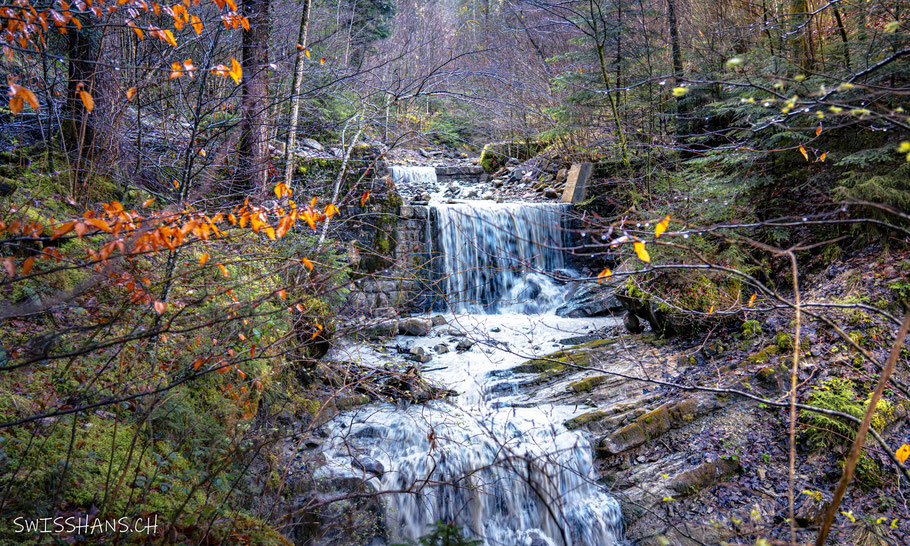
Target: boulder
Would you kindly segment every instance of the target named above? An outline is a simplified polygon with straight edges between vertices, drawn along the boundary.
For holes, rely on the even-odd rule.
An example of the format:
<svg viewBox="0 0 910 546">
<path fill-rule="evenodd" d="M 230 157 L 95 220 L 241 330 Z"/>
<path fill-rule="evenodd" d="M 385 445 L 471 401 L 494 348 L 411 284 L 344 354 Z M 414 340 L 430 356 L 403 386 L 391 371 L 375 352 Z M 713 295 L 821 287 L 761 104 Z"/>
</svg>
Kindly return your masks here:
<svg viewBox="0 0 910 546">
<path fill-rule="evenodd" d="M 449 352 L 449 347 L 445 344 L 436 344 L 438 345 L 434 346 L 434 351 L 438 354 L 444 354 Z"/>
<path fill-rule="evenodd" d="M 440 315 L 435 315 L 430 319 L 433 327 L 445 325 L 447 324 L 447 321 L 444 316 Z"/>
<path fill-rule="evenodd" d="M 722 402 L 715 396 L 710 395 L 696 396 L 679 401 L 669 402 L 637 418 L 631 423 L 602 438 L 598 443 L 598 448 L 612 455 L 618 454 L 643 444 L 668 432 L 673 429 L 679 428 L 712 411 L 722 406 Z"/>
<path fill-rule="evenodd" d="M 384 320 L 382 321 L 368 324 L 359 329 L 356 335 L 364 339 L 371 340 L 376 340 L 394 337 L 398 332 L 398 324 L 396 320 Z"/>
<path fill-rule="evenodd" d="M 355 457 L 352 461 L 352 466 L 365 472 L 373 474 L 380 478 L 384 473 L 384 465 L 379 461 L 367 456 L 362 456 L 360 457 Z"/>
<path fill-rule="evenodd" d="M 304 138 L 299 141 L 301 146 L 314 150 L 319 151 L 324 151 L 324 146 L 317 141 L 311 138 Z"/>
<path fill-rule="evenodd" d="M 559 197 L 559 194 L 554 188 L 550 187 L 546 187 L 543 192 L 545 197 L 549 199 L 555 199 Z"/>
<path fill-rule="evenodd" d="M 473 347 L 474 343 L 473 341 L 466 339 L 462 339 L 457 343 L 456 348 L 456 352 L 461 353 L 468 351 Z"/>
<path fill-rule="evenodd" d="M 401 319 L 398 323 L 398 334 L 408 336 L 427 336 L 432 326 L 432 322 L 428 319 L 416 317 Z"/>
<path fill-rule="evenodd" d="M 431 360 L 431 356 L 421 347 L 412 347 L 409 351 L 405 358 L 409 360 L 421 363 L 426 363 Z"/>
<path fill-rule="evenodd" d="M 589 284 L 583 284 L 575 289 L 569 296 L 565 304 L 558 308 L 556 312 L 558 316 L 573 318 L 594 317 L 608 315 L 623 308 L 621 301 L 616 297 L 614 288 L 610 286 L 603 287 L 599 285 Z"/>
</svg>

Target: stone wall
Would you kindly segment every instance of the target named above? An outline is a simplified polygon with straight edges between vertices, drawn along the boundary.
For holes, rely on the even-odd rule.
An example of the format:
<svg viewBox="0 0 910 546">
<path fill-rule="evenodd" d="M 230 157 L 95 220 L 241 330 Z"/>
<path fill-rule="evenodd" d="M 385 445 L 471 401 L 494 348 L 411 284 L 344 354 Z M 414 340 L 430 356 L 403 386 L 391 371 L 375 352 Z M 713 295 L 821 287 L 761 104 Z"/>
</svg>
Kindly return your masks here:
<svg viewBox="0 0 910 546">
<path fill-rule="evenodd" d="M 390 234 L 394 241 L 394 252 L 389 266 L 357 281 L 353 284 L 349 301 L 356 313 L 371 316 L 388 316 L 398 313 L 409 313 L 429 310 L 431 302 L 431 295 L 435 293 L 432 271 L 430 265 L 432 249 L 429 233 L 429 206 L 401 205 L 397 211 L 394 232 Z"/>
</svg>

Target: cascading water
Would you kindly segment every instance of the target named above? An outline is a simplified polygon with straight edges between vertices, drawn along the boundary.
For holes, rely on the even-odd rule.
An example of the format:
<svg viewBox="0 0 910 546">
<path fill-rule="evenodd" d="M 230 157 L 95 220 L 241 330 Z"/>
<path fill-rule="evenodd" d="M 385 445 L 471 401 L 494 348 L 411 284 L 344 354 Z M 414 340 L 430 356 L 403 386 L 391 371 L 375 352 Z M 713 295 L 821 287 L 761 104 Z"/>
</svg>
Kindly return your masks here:
<svg viewBox="0 0 910 546">
<path fill-rule="evenodd" d="M 449 308 L 456 312 L 486 312 L 507 311 L 529 313 L 545 312 L 555 305 L 564 292 L 547 274 L 564 269 L 563 232 L 562 221 L 567 205 L 481 202 L 432 205 L 431 218 L 438 236 L 434 240 L 434 251 L 439 257 L 441 275 Z"/>
<path fill-rule="evenodd" d="M 436 185 L 437 181 L 436 168 L 429 166 L 391 166 L 390 169 L 392 178 L 395 185 L 398 186 L 408 184 Z"/>
<path fill-rule="evenodd" d="M 431 204 L 434 247 L 452 315 L 446 316 L 453 327 L 449 339 L 438 329 L 425 338 L 396 338 L 395 345 L 415 344 L 430 352 L 435 344 L 463 340 L 460 331 L 481 340 L 468 352 L 436 352 L 425 377 L 460 394 L 449 402 L 438 401 L 403 408 L 389 404 L 371 405 L 336 417 L 326 449 L 329 473 L 366 479 L 382 496 L 382 521 L 390 544 L 420 538 L 438 521 L 457 524 L 486 545 L 533 546 L 610 546 L 622 543 L 622 520 L 619 505 L 595 480 L 591 446 L 582 434 L 568 430 L 561 424 L 579 410 L 572 407 L 522 404 L 517 386 L 521 378 L 505 371 L 542 351 L 542 346 L 559 346 L 556 340 L 603 326 L 614 319 L 563 319 L 552 314 L 564 289 L 547 275 L 563 268 L 562 221 L 565 210 L 559 205 L 475 203 Z M 362 343 L 334 349 L 340 358 L 381 366 L 390 360 L 385 350 Z M 362 458 L 374 459 L 384 469 L 376 477 L 366 472 Z"/>
</svg>

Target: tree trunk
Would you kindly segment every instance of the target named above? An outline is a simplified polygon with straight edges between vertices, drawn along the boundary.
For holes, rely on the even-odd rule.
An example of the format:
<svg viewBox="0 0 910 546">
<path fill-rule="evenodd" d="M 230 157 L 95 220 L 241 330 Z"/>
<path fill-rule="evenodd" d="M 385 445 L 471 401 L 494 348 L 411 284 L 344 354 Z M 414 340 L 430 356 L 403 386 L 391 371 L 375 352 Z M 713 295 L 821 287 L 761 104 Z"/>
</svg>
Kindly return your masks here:
<svg viewBox="0 0 910 546">
<path fill-rule="evenodd" d="M 675 7 L 675 0 L 667 0 L 668 8 L 668 21 L 671 44 L 672 61 L 675 86 L 680 86 L 682 82 L 682 77 L 683 67 L 679 40 L 678 23 Z M 683 97 L 676 97 L 676 126 L 677 138 L 686 135 L 688 132 L 686 116 L 688 114 L 684 110 Z"/>
<path fill-rule="evenodd" d="M 64 148 L 68 151 L 75 151 L 76 155 L 70 189 L 72 198 L 79 199 L 86 182 L 86 170 L 94 140 L 94 130 L 90 114 L 80 96 L 81 89 L 94 97 L 97 53 L 86 30 L 84 21 L 82 27 L 78 28 L 70 23 L 67 29 L 68 70 L 67 93 L 62 127 Z"/>
<path fill-rule="evenodd" d="M 243 6 L 245 16 L 249 19 L 250 30 L 242 33 L 242 60 L 243 78 L 241 84 L 242 89 L 239 155 L 239 178 L 247 189 L 263 195 L 267 192 L 269 163 L 267 119 L 268 79 L 268 46 L 270 33 L 269 8 L 269 0 L 246 0 Z"/>
<path fill-rule="evenodd" d="M 284 184 L 290 188 L 293 172 L 300 104 L 306 54 L 306 49 L 308 45 L 308 30 L 311 4 L 311 0 L 304 0 L 303 14 L 301 18 L 293 78 L 289 124 L 288 134 L 286 140 L 285 154 L 286 158 L 284 178 Z"/>
<path fill-rule="evenodd" d="M 790 13 L 793 30 L 791 40 L 792 59 L 796 69 L 803 73 L 809 72 L 812 68 L 813 56 L 813 48 L 811 28 L 811 22 L 807 19 L 809 11 L 808 0 L 791 0 L 790 5 Z"/>
</svg>

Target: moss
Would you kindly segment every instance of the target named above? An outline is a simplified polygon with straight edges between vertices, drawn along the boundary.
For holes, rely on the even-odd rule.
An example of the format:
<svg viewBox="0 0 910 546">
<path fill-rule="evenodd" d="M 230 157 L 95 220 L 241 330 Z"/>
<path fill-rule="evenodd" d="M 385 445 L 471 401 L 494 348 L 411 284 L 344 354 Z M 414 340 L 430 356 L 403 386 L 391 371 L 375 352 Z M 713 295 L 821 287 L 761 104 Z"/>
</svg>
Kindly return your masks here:
<svg viewBox="0 0 910 546">
<path fill-rule="evenodd" d="M 756 337 L 761 334 L 761 328 L 760 323 L 756 320 L 752 319 L 744 322 L 741 328 L 742 337 L 745 339 L 752 339 Z"/>
<path fill-rule="evenodd" d="M 560 374 L 564 372 L 569 368 L 568 364 L 579 366 L 586 366 L 590 364 L 591 360 L 591 354 L 584 351 L 573 352 L 564 350 L 555 352 L 538 359 L 533 359 L 526 362 L 511 369 L 512 373 L 533 373 L 542 374 L 548 377 Z"/>
<path fill-rule="evenodd" d="M 568 389 L 576 393 L 591 392 L 596 387 L 606 383 L 610 377 L 606 375 L 598 375 L 575 381 L 569 384 Z"/>
<path fill-rule="evenodd" d="M 593 423 L 603 420 L 610 415 L 606 412 L 597 410 L 597 411 L 588 412 L 567 420 L 564 424 L 568 430 L 574 430 L 588 426 Z"/>
<path fill-rule="evenodd" d="M 593 349 L 605 347 L 610 346 L 616 343 L 617 339 L 597 339 L 572 346 L 571 349 Z"/>
<path fill-rule="evenodd" d="M 779 354 L 780 350 L 777 345 L 771 345 L 764 348 L 759 352 L 747 357 L 747 361 L 752 363 L 763 364 L 770 362 L 773 356 Z"/>
<path fill-rule="evenodd" d="M 652 439 L 660 436 L 672 429 L 691 422 L 697 417 L 698 401 L 695 397 L 676 402 L 671 402 L 663 405 L 639 417 L 633 422 L 601 440 L 599 447 L 615 454 L 642 444 Z"/>
</svg>

